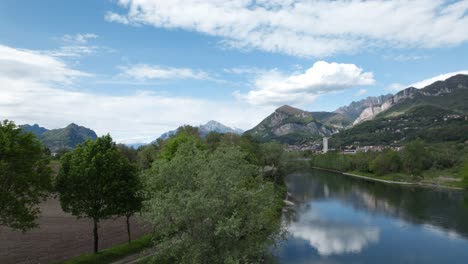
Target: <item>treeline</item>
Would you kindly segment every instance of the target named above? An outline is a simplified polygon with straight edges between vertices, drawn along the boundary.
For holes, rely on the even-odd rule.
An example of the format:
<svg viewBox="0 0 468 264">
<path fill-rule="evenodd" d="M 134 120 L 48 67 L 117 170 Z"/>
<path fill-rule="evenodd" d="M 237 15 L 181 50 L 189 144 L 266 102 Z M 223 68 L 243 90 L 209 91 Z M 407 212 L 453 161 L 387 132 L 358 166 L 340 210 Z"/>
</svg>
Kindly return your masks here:
<svg viewBox="0 0 468 264">
<path fill-rule="evenodd" d="M 98 228 L 102 220 L 120 216 L 126 217 L 129 243 L 131 239 L 129 218 L 138 213 L 153 230 L 153 239 L 159 250 L 152 261 L 160 263 L 217 263 L 224 262 L 247 263 L 260 261 L 268 248 L 282 234 L 280 218 L 285 192 L 283 181 L 284 154 L 282 146 L 275 143 L 259 144 L 247 136 L 211 133 L 204 138 L 200 137 L 198 129 L 190 126 L 181 127 L 176 135 L 164 141 L 136 149 L 116 144 L 109 135 L 103 136 L 94 141 L 87 141 L 69 152 L 60 154 L 61 167 L 57 177 L 53 178 L 49 164 L 50 154 L 31 133 L 24 132 L 12 122 L 4 121 L 0 126 L 0 205 L 0 224 L 24 230 L 36 227 L 35 221 L 40 213 L 38 204 L 52 193 L 57 193 L 63 210 L 79 218 L 88 218 L 93 221 L 94 251 L 98 251 Z"/>
<path fill-rule="evenodd" d="M 460 173 L 464 173 L 463 166 L 468 160 L 468 148 L 462 143 L 444 143 L 427 145 L 421 140 L 415 140 L 405 145 L 403 149 L 399 152 L 391 149 L 387 149 L 381 152 L 359 152 L 353 155 L 331 152 L 320 155 L 314 155 L 311 162 L 312 166 L 329 169 L 343 171 L 357 171 L 367 173 L 372 173 L 378 176 L 394 173 L 403 173 L 415 177 L 421 176 L 424 171 L 431 170 L 455 169 Z"/>
</svg>

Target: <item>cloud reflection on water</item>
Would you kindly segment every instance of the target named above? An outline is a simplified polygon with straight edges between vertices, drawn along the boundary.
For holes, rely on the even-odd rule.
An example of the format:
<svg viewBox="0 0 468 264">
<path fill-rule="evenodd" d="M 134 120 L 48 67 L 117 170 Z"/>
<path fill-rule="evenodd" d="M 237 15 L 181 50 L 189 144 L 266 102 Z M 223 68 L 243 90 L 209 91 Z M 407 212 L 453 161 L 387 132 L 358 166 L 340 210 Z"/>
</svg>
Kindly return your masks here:
<svg viewBox="0 0 468 264">
<path fill-rule="evenodd" d="M 321 256 L 337 255 L 347 253 L 359 253 L 370 244 L 378 242 L 380 234 L 380 232 L 378 228 L 358 224 L 342 223 L 335 220 L 325 220 L 320 218 L 319 212 L 312 207 L 308 207 L 306 212 L 302 212 L 297 221 L 293 221 L 289 224 L 288 231 L 293 237 L 302 239 L 308 242 L 312 247 L 316 249 Z"/>
</svg>

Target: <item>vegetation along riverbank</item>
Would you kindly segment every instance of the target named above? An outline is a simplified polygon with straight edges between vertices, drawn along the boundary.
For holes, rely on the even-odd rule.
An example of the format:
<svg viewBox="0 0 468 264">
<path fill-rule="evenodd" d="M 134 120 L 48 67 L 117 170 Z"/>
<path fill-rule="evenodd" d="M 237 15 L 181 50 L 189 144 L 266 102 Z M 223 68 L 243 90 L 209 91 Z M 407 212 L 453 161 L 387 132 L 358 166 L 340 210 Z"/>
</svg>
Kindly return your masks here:
<svg viewBox="0 0 468 264">
<path fill-rule="evenodd" d="M 435 187 L 446 187 L 464 189 L 468 187 L 468 164 L 466 161 L 468 150 L 466 144 L 460 143 L 427 144 L 420 140 L 416 140 L 406 144 L 402 151 L 397 151 L 390 149 L 386 149 L 380 152 L 361 152 L 354 154 L 346 154 L 335 152 L 329 152 L 325 154 L 320 154 L 312 155 L 310 162 L 312 167 L 336 171 L 346 175 L 364 178 L 370 180 L 375 180 L 387 183 L 394 183 L 410 185 L 415 185 Z"/>
</svg>

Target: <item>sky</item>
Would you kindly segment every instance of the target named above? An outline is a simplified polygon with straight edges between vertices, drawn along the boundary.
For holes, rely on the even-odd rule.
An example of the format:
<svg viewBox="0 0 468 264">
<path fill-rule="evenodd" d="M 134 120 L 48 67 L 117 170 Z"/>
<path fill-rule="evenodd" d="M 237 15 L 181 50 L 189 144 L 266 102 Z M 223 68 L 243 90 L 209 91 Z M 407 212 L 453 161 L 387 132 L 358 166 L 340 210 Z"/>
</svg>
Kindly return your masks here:
<svg viewBox="0 0 468 264">
<path fill-rule="evenodd" d="M 375 1 L 225 0 L 82 0 L 78 1 L 44 0 L 40 1 L 2 0 L 0 4 L 0 119 L 8 119 L 20 124 L 38 124 L 50 129 L 64 127 L 73 122 L 93 129 L 100 135 L 108 133 L 119 143 L 146 143 L 183 124 L 199 125 L 213 119 L 229 126 L 244 129 L 252 128 L 277 108 L 285 104 L 311 111 L 333 111 L 339 107 L 367 97 L 396 92 L 410 86 L 421 88 L 435 81 L 445 79 L 457 73 L 468 73 L 468 0 Z"/>
</svg>

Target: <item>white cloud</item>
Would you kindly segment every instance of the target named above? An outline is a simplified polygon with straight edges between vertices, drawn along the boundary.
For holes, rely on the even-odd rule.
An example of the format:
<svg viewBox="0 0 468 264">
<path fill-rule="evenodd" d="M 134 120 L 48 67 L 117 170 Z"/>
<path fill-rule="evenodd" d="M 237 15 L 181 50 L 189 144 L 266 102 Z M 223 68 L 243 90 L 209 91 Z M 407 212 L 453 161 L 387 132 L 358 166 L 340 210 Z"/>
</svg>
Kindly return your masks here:
<svg viewBox="0 0 468 264">
<path fill-rule="evenodd" d="M 115 22 L 123 24 L 129 24 L 130 22 L 126 17 L 112 12 L 107 12 L 105 16 L 105 19 L 110 22 Z"/>
<path fill-rule="evenodd" d="M 430 57 L 426 55 L 419 55 L 403 54 L 399 54 L 397 55 L 386 55 L 385 54 L 384 59 L 389 60 L 399 61 L 402 62 L 409 61 L 413 61 L 427 59 Z"/>
<path fill-rule="evenodd" d="M 304 104 L 313 101 L 318 95 L 333 92 L 340 91 L 362 85 L 370 85 L 375 83 L 372 72 L 365 72 L 360 68 L 353 64 L 328 63 L 323 61 L 317 61 L 312 67 L 301 73 L 295 73 L 287 75 L 276 70 L 272 70 L 261 74 L 253 81 L 254 89 L 245 94 L 236 91 L 235 96 L 239 99 L 244 100 L 253 105 L 268 105 L 295 104 Z"/>
<path fill-rule="evenodd" d="M 84 33 L 82 34 L 80 33 L 72 35 L 73 34 L 67 34 L 62 37 L 62 39 L 64 42 L 77 44 L 87 44 L 90 39 L 94 39 L 98 38 L 98 35 L 93 33 Z"/>
<path fill-rule="evenodd" d="M 21 49 L 17 49 L 2 45 L 0 45 L 0 77 L 2 77 L 14 81 L 23 82 L 27 81 L 41 83 L 54 83 L 69 84 L 76 78 L 80 77 L 91 76 L 90 74 L 69 68 L 66 63 L 58 59 L 36 51 Z M 3 87 L 7 87 L 7 83 L 2 83 Z"/>
<path fill-rule="evenodd" d="M 188 68 L 179 68 L 162 66 L 156 65 L 138 64 L 127 67 L 119 67 L 122 71 L 123 75 L 139 80 L 147 80 L 170 79 L 191 79 L 204 80 L 209 79 L 209 74 L 203 71 L 199 71 Z"/>
<path fill-rule="evenodd" d="M 465 71 L 460 71 L 447 73 L 438 75 L 421 81 L 411 84 L 408 86 L 407 87 L 423 88 L 437 81 L 442 81 L 447 79 L 455 75 L 460 74 L 468 74 L 468 70 L 463 70 Z"/>
<path fill-rule="evenodd" d="M 200 1 L 196 0 L 119 0 L 120 6 L 129 10 L 125 15 L 109 11 L 104 18 L 108 21 L 136 25 L 147 25 L 170 29 L 178 28 L 210 35 L 220 37 L 223 43 L 232 47 L 244 49 L 258 49 L 271 52 L 279 52 L 297 56 L 327 56 L 339 53 L 348 53 L 375 46 L 382 47 L 412 48 L 416 47 L 431 48 L 462 44 L 468 40 L 468 15 L 468 1 L 436 0 L 406 1 L 350 1 L 346 0 L 330 1 L 322 1 L 291 0 L 285 1 L 221 0 Z"/>
<path fill-rule="evenodd" d="M 150 142 L 164 132 L 174 129 L 183 124 L 197 125 L 215 119 L 229 126 L 245 129 L 250 128 L 260 121 L 275 109 L 266 107 L 254 107 L 237 102 L 210 101 L 206 100 L 161 95 L 146 91 L 142 91 L 126 95 L 109 95 L 62 89 L 63 85 L 76 85 L 78 80 L 92 75 L 74 69 L 58 58 L 37 51 L 16 49 L 11 47 L 0 45 L 0 82 L 2 86 L 0 90 L 0 120 L 7 118 L 19 124 L 30 123 L 37 123 L 48 128 L 56 128 L 63 127 L 72 122 L 92 128 L 100 135 L 110 132 L 114 139 L 120 142 L 132 143 L 139 142 Z"/>
<path fill-rule="evenodd" d="M 367 93 L 369 91 L 366 89 L 360 89 L 359 91 L 355 93 L 355 96 L 358 97 L 363 95 Z"/>
<path fill-rule="evenodd" d="M 380 233 L 378 228 L 361 225 L 351 225 L 343 223 L 339 223 L 329 220 L 321 220 L 319 214 L 313 210 L 303 214 L 302 214 L 297 221 L 290 223 L 288 230 L 294 237 L 302 239 L 308 242 L 312 247 L 316 249 L 321 256 L 327 256 L 348 253 L 359 253 L 370 244 L 375 243 L 379 240 Z"/>
<path fill-rule="evenodd" d="M 420 89 L 425 87 L 437 81 L 443 81 L 453 76 L 460 74 L 464 74 L 468 75 L 468 70 L 461 70 L 463 71 L 459 71 L 441 74 L 421 81 L 412 84 L 404 85 L 406 84 L 395 83 L 391 84 L 387 89 L 389 91 L 397 92 L 409 87 L 414 87 Z"/>
<path fill-rule="evenodd" d="M 94 46 L 63 46 L 58 49 L 45 52 L 48 56 L 49 55 L 57 57 L 80 57 L 84 55 L 90 55 L 95 53 L 98 49 L 98 47 Z"/>
</svg>

